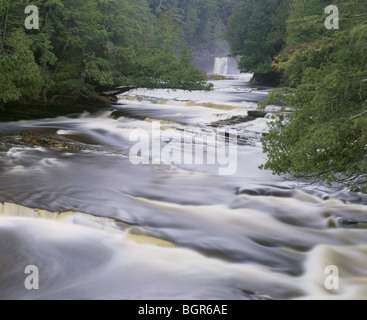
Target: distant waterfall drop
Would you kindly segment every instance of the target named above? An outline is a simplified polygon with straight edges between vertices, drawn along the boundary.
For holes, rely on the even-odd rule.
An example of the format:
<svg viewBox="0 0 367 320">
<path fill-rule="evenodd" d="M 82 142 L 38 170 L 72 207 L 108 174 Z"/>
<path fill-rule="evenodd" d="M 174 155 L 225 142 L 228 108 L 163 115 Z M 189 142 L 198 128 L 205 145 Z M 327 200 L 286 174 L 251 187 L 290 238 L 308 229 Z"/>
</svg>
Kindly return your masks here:
<svg viewBox="0 0 367 320">
<path fill-rule="evenodd" d="M 229 74 L 228 73 L 228 64 L 229 60 L 230 59 L 222 57 L 224 58 L 216 58 L 215 61 L 214 70 L 214 74 L 223 75 Z"/>
</svg>

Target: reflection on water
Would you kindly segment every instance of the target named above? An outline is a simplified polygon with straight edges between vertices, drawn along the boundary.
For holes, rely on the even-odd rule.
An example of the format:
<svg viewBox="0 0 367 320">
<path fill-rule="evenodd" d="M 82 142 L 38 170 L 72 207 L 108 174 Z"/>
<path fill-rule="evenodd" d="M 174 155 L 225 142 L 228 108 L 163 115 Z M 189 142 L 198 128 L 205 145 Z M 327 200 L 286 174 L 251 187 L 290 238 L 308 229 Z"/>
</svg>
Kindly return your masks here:
<svg viewBox="0 0 367 320">
<path fill-rule="evenodd" d="M 216 165 L 132 165 L 128 156 L 133 143 L 129 138 L 132 131 L 140 129 L 150 132 L 153 119 L 162 121 L 162 126 L 177 132 L 184 130 L 197 136 L 199 128 L 203 137 L 214 132 L 209 123 L 237 116 L 243 116 L 270 92 L 270 88 L 253 87 L 248 84 L 249 77 L 215 82 L 215 91 L 210 93 L 157 90 L 135 90 L 121 97 L 126 106 L 117 106 L 96 114 L 84 114 L 79 116 L 1 124 L 0 163 L 0 201 L 8 203 L 0 206 L 0 299 L 63 299 L 250 299 L 367 298 L 367 220 L 366 197 L 335 188 L 317 187 L 282 180 L 257 168 L 264 160 L 261 147 L 262 134 L 266 131 L 267 118 L 227 127 L 236 131 L 241 142 L 238 146 L 238 168 L 234 176 L 219 176 Z M 60 136 L 92 146 L 89 150 L 78 152 L 41 147 L 23 146 L 18 133 L 23 130 Z M 24 287 L 26 265 L 37 265 L 40 271 L 40 291 L 27 291 Z M 336 265 L 340 273 L 340 290 L 332 291 L 325 289 L 325 267 Z"/>
</svg>

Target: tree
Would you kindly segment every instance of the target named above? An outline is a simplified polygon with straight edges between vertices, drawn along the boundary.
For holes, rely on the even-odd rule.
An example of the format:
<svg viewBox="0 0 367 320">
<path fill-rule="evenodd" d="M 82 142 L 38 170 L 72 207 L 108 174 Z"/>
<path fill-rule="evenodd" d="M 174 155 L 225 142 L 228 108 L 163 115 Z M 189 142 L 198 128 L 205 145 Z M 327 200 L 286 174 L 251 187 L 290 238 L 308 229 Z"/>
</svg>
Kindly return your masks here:
<svg viewBox="0 0 367 320">
<path fill-rule="evenodd" d="M 227 38 L 231 47 L 231 54 L 234 56 L 241 56 L 239 67 L 242 72 L 247 72 L 263 74 L 270 73 L 272 70 L 271 66 L 274 56 L 282 50 L 285 33 L 285 19 L 289 12 L 288 8 L 289 4 L 289 0 L 266 0 L 262 1 L 252 0 L 239 0 L 229 21 L 227 32 Z"/>
<path fill-rule="evenodd" d="M 183 43 L 181 27 L 178 24 L 173 22 L 172 16 L 163 15 L 155 21 L 154 27 L 149 35 L 145 44 L 141 47 L 139 59 L 136 59 L 136 66 L 132 69 L 135 70 L 127 81 L 131 81 L 131 85 L 136 85 L 140 87 L 155 88 L 177 88 L 187 90 L 199 89 L 210 90 L 213 86 L 207 83 L 207 77 L 204 72 L 200 72 L 190 64 L 193 58 L 191 51 Z"/>
<path fill-rule="evenodd" d="M 24 24 L 24 20 L 19 19 L 11 9 L 13 7 L 22 8 L 24 13 L 25 6 L 29 1 L 22 1 L 19 3 L 12 3 L 6 0 L 0 0 L 0 12 L 1 16 L 0 29 L 0 101 L 7 102 L 17 100 L 23 96 L 29 99 L 37 97 L 40 91 L 41 85 L 41 78 L 39 70 L 34 58 L 31 48 L 32 42 L 21 28 L 14 29 L 14 25 L 18 22 Z"/>
<path fill-rule="evenodd" d="M 204 51 L 212 53 L 227 51 L 227 44 L 225 40 L 225 27 L 233 5 L 231 0 L 149 0 L 149 4 L 156 16 L 158 17 L 162 14 L 170 14 L 175 22 L 179 23 L 183 31 L 183 37 L 186 45 L 198 51 Z"/>
<path fill-rule="evenodd" d="M 304 1 L 295 1 L 288 26 L 287 46 L 274 65 L 283 70 L 292 87 L 278 89 L 271 95 L 267 103 L 272 104 L 281 101 L 295 110 L 286 121 L 278 120 L 273 123 L 270 135 L 265 139 L 264 150 L 268 157 L 266 165 L 262 167 L 268 169 L 279 175 L 287 174 L 297 179 L 305 179 L 312 182 L 326 181 L 330 184 L 337 182 L 347 186 L 361 186 L 366 192 L 367 176 L 367 36 L 366 2 L 361 0 L 349 0 L 340 4 L 342 31 L 329 31 L 322 27 L 326 16 L 321 9 L 317 17 L 311 9 L 308 16 L 298 11 L 304 9 Z M 315 21 L 295 31 L 289 25 L 297 25 L 295 18 L 304 21 Z"/>
<path fill-rule="evenodd" d="M 100 92 L 122 86 L 138 86 L 150 88 L 161 87 L 184 89 L 210 89 L 204 74 L 190 66 L 191 55 L 183 43 L 182 31 L 172 19 L 165 22 L 166 26 L 162 28 L 162 19 L 157 19 L 153 14 L 146 0 L 86 0 L 82 1 L 66 0 L 26 0 L 0 0 L 0 59 L 3 85 L 0 90 L 0 103 L 32 98 L 51 104 L 67 101 L 74 102 L 81 97 L 89 98 Z M 37 5 L 40 13 L 40 30 L 24 30 L 24 9 L 28 4 Z M 14 38 L 22 43 L 16 44 Z M 6 78 L 3 71 L 7 71 Z M 172 31 L 172 36 L 168 33 Z"/>
</svg>

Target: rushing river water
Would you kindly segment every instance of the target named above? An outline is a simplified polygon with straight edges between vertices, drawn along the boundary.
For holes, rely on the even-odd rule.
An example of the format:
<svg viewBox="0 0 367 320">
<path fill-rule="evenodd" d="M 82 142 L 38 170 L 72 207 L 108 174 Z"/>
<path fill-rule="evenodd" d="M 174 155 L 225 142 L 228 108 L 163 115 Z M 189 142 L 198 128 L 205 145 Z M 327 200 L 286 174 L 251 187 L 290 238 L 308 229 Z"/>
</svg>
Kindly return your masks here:
<svg viewBox="0 0 367 320">
<path fill-rule="evenodd" d="M 367 299 L 367 197 L 336 188 L 331 189 L 283 180 L 257 168 L 265 161 L 261 146 L 262 134 L 268 131 L 266 118 L 226 127 L 239 136 L 237 142 L 230 139 L 221 145 L 229 151 L 236 149 L 236 169 L 234 175 L 219 175 L 217 164 L 170 164 L 153 160 L 154 153 L 147 154 L 149 165 L 132 165 L 131 150 L 136 142 L 130 140 L 133 132 L 147 133 L 154 140 L 153 124 L 160 120 L 162 130 L 178 136 L 183 131 L 197 143 L 216 132 L 211 123 L 237 116 L 246 116 L 248 110 L 256 109 L 256 103 L 266 97 L 271 89 L 254 87 L 249 84 L 249 74 L 231 80 L 215 81 L 215 90 L 211 93 L 158 90 L 135 90 L 121 96 L 121 104 L 95 114 L 85 114 L 33 121 L 0 124 L 0 230 L 0 299 Z M 26 145 L 20 142 L 19 132 L 25 130 L 43 134 L 60 136 L 87 144 L 92 148 L 79 152 Z M 25 290 L 25 269 L 30 264 L 39 268 L 40 290 Z M 338 290 L 328 290 L 325 285 L 329 275 L 324 272 L 328 266 L 337 266 L 339 273 Z M 161 138 L 162 147 L 169 143 L 178 158 L 188 152 L 180 139 Z M 204 148 L 204 156 L 211 151 Z"/>
</svg>

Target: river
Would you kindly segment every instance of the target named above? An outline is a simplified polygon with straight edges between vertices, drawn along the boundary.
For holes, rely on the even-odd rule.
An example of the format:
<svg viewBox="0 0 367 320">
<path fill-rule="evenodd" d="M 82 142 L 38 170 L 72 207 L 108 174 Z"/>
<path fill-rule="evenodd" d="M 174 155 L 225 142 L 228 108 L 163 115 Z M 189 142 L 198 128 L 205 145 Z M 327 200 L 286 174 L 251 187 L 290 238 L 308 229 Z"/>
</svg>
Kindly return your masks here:
<svg viewBox="0 0 367 320">
<path fill-rule="evenodd" d="M 212 123 L 233 117 L 244 116 L 269 94 L 271 88 L 250 86 L 250 75 L 243 75 L 226 80 L 214 81 L 215 87 L 213 92 L 190 92 L 159 90 L 135 90 L 122 95 L 120 104 L 93 114 L 85 113 L 50 119 L 4 123 L 0 127 L 0 299 L 316 299 L 367 299 L 367 197 L 341 189 L 284 180 L 258 168 L 265 160 L 261 145 L 262 136 L 267 132 L 268 117 L 244 123 L 228 125 L 224 128 L 228 134 L 213 149 L 209 146 L 213 137 L 220 136 Z M 24 130 L 76 140 L 90 147 L 82 152 L 28 145 L 21 143 L 19 133 Z M 200 155 L 205 158 L 221 148 L 228 162 L 182 161 L 190 152 L 192 145 L 202 147 Z M 39 269 L 39 290 L 26 290 L 24 283 L 26 278 L 25 269 L 30 264 Z M 131 154 L 139 136 L 150 138 L 146 152 Z M 333 267 L 332 289 L 326 285 L 331 274 L 324 272 Z M 153 131 L 159 127 L 164 134 L 160 137 Z M 269 113 L 280 108 L 268 107 Z M 157 153 L 157 147 L 168 152 Z"/>
</svg>

